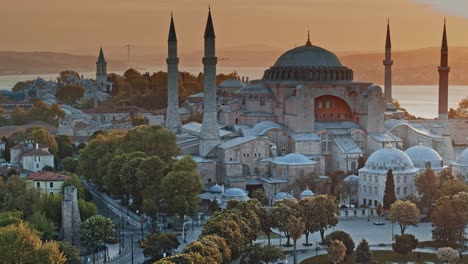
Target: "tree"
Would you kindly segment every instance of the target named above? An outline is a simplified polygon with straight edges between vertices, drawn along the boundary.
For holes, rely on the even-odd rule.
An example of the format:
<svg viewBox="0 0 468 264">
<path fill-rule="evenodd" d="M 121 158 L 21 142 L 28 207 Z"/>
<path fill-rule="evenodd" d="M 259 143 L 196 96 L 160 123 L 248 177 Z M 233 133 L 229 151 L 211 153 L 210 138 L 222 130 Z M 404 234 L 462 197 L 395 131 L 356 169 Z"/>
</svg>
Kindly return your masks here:
<svg viewBox="0 0 468 264">
<path fill-rule="evenodd" d="M 23 217 L 23 213 L 20 211 L 8 211 L 4 212 L 1 212 L 0 215 L 0 228 L 3 227 L 14 224 L 18 224 L 18 223 L 22 222 Z"/>
<path fill-rule="evenodd" d="M 451 198 L 448 196 L 444 196 L 438 199 L 435 207 L 431 216 L 432 225 L 435 227 L 432 232 L 434 239 L 448 241 L 454 241 L 463 238 L 463 231 L 468 223 L 468 209 L 466 208 L 468 205 L 468 193 L 462 192 L 455 195 Z"/>
<path fill-rule="evenodd" d="M 60 163 L 62 168 L 66 171 L 72 173 L 76 173 L 78 168 L 79 164 L 78 160 L 75 159 L 71 157 L 64 157 L 66 158 L 62 159 L 61 163 Z"/>
<path fill-rule="evenodd" d="M 328 255 L 331 262 L 335 264 L 339 263 L 345 259 L 346 253 L 346 248 L 344 244 L 340 241 L 338 240 L 334 240 L 330 242 L 330 246 L 328 248 Z"/>
<path fill-rule="evenodd" d="M 97 208 L 95 204 L 91 202 L 88 202 L 82 199 L 78 199 L 78 205 L 80 213 L 81 221 L 84 221 L 94 216 L 96 216 L 97 212 Z"/>
<path fill-rule="evenodd" d="M 65 256 L 60 251 L 57 243 L 52 241 L 48 242 L 42 242 L 37 231 L 29 227 L 24 223 L 19 223 L 6 226 L 0 228 L 0 263 L 13 263 L 17 264 L 26 263 L 55 263 L 60 264 L 66 261 Z"/>
<path fill-rule="evenodd" d="M 403 201 L 399 200 L 394 203 L 391 206 L 389 214 L 390 220 L 393 223 L 397 222 L 400 227 L 401 235 L 403 235 L 406 229 L 410 226 L 416 226 L 419 222 L 419 218 L 420 212 L 416 205 L 409 201 Z"/>
<path fill-rule="evenodd" d="M 217 249 L 220 253 L 222 257 L 221 261 L 218 263 L 223 264 L 229 264 L 231 261 L 231 252 L 227 243 L 226 240 L 221 237 L 214 235 L 206 235 L 208 236 L 203 236 L 199 238 L 199 240 L 203 245 L 211 247 L 216 247 Z"/>
<path fill-rule="evenodd" d="M 62 86 L 58 86 L 56 95 L 59 100 L 65 104 L 71 105 L 81 98 L 83 97 L 85 90 L 82 86 L 73 84 L 69 84 Z"/>
<path fill-rule="evenodd" d="M 69 186 L 73 186 L 76 187 L 77 191 L 77 198 L 79 199 L 83 199 L 85 195 L 85 190 L 86 190 L 82 183 L 80 178 L 77 175 L 73 174 L 69 178 L 65 180 L 62 186 L 62 194 L 64 191 L 65 187 Z"/>
<path fill-rule="evenodd" d="M 258 215 L 262 209 L 259 208 L 263 207 L 258 200 L 252 198 L 250 201 L 244 202 L 233 200 L 229 201 L 226 207 L 227 211 L 228 212 L 234 209 L 234 213 L 238 214 L 245 219 L 247 224 L 249 228 L 248 228 L 250 232 L 244 234 L 250 244 L 255 240 L 256 240 L 257 234 L 261 229 L 260 219 Z"/>
<path fill-rule="evenodd" d="M 246 251 L 247 252 L 240 260 L 240 264 L 252 264 L 265 263 L 267 264 L 273 261 L 284 258 L 284 254 L 280 248 L 270 245 L 261 246 L 257 245 L 254 245 L 249 247 Z"/>
<path fill-rule="evenodd" d="M 204 244 L 199 241 L 193 241 L 184 248 L 183 253 L 198 253 L 202 256 L 203 256 L 205 262 L 208 263 L 221 263 L 223 257 L 216 246 L 208 245 Z"/>
<path fill-rule="evenodd" d="M 457 109 L 450 108 L 449 113 L 449 118 L 452 119 L 467 119 L 468 117 L 468 98 L 464 98 L 459 102 L 458 107 Z"/>
<path fill-rule="evenodd" d="M 324 234 L 325 230 L 336 225 L 338 221 L 339 212 L 338 203 L 335 197 L 326 195 L 320 195 L 312 198 L 312 205 L 309 212 L 312 217 L 313 215 L 313 221 L 320 232 L 322 243 L 325 243 L 325 239 Z"/>
<path fill-rule="evenodd" d="M 392 245 L 393 250 L 398 253 L 403 255 L 407 255 L 409 253 L 417 247 L 418 241 L 414 236 L 415 235 L 408 234 L 404 234 L 402 235 L 396 235 L 395 237 L 395 241 Z"/>
<path fill-rule="evenodd" d="M 376 212 L 379 218 L 379 223 L 380 221 L 380 217 L 383 215 L 384 211 L 383 207 L 381 203 L 378 203 L 377 207 L 376 208 Z"/>
<path fill-rule="evenodd" d="M 328 245 L 330 245 L 331 241 L 336 240 L 342 241 L 346 248 L 346 255 L 350 255 L 352 254 L 354 250 L 355 244 L 350 235 L 347 233 L 343 231 L 337 230 L 326 236 L 326 240 Z"/>
<path fill-rule="evenodd" d="M 16 106 L 15 109 L 11 115 L 11 119 L 14 125 L 21 125 L 25 123 L 26 121 L 26 117 L 27 115 L 23 108 L 19 107 L 21 106 Z"/>
<path fill-rule="evenodd" d="M 313 215 L 313 211 L 312 209 L 314 205 L 315 202 L 311 199 L 304 199 L 299 202 L 301 210 L 301 215 L 305 225 L 305 229 L 304 233 L 306 237 L 306 241 L 304 245 L 307 246 L 312 244 L 309 244 L 309 235 L 314 232 L 318 231 L 318 227 L 316 224 L 315 219 L 315 215 Z"/>
<path fill-rule="evenodd" d="M 180 216 L 187 215 L 192 215 L 197 207 L 199 202 L 198 194 L 201 193 L 202 185 L 200 176 L 196 170 L 197 166 L 196 162 L 189 156 L 185 156 L 173 164 L 172 170 L 162 179 L 161 186 L 162 193 L 161 194 L 166 203 L 168 214 L 176 214 Z"/>
<path fill-rule="evenodd" d="M 355 255 L 356 257 L 355 259 L 357 263 L 367 264 L 368 263 L 372 263 L 372 254 L 369 248 L 368 242 L 364 239 L 362 239 L 360 243 L 358 245 L 356 249 Z"/>
<path fill-rule="evenodd" d="M 66 258 L 66 264 L 81 264 L 80 253 L 78 249 L 76 247 L 65 241 L 60 241 L 59 243 L 58 241 L 59 250 L 63 253 Z"/>
<path fill-rule="evenodd" d="M 93 262 L 94 260 L 94 255 L 98 246 L 102 245 L 105 241 L 110 239 L 114 232 L 114 227 L 112 221 L 108 218 L 98 215 L 89 218 L 80 224 L 80 240 L 81 244 L 85 246 L 88 250 L 93 252 Z"/>
<path fill-rule="evenodd" d="M 136 171 L 137 183 L 137 187 L 141 190 L 143 197 L 143 211 L 147 214 L 154 219 L 156 219 L 158 213 L 164 209 L 164 206 L 161 202 L 162 199 L 161 194 L 161 190 L 160 188 L 162 179 L 167 168 L 167 164 L 166 164 L 157 156 L 150 156 L 142 161 L 139 165 Z"/>
<path fill-rule="evenodd" d="M 301 218 L 296 218 L 296 217 L 292 215 L 288 217 L 288 223 L 286 227 L 290 235 L 294 242 L 294 250 L 293 248 L 294 254 L 294 264 L 297 264 L 296 245 L 297 240 L 301 237 L 305 230 L 305 225 Z"/>
<path fill-rule="evenodd" d="M 67 157 L 72 157 L 73 155 L 73 144 L 70 136 L 60 135 L 59 135 L 55 137 L 58 147 L 57 157 L 61 160 Z"/>
<path fill-rule="evenodd" d="M 300 217 L 300 209 L 299 205 L 297 201 L 293 199 L 283 199 L 285 200 L 277 201 L 274 205 L 271 210 L 271 216 L 274 220 L 273 227 L 277 227 L 279 231 L 284 232 L 287 239 L 286 246 L 291 246 L 290 241 L 290 234 L 287 228 L 288 222 L 288 217 L 293 216 Z"/>
<path fill-rule="evenodd" d="M 251 195 L 251 198 L 256 199 L 262 204 L 265 205 L 267 202 L 267 198 L 263 189 L 262 188 L 258 188 L 253 191 Z"/>
<path fill-rule="evenodd" d="M 422 210 L 428 212 L 432 204 L 435 200 L 438 195 L 439 189 L 439 182 L 437 177 L 435 173 L 431 168 L 427 168 L 425 171 L 415 176 L 415 185 L 418 192 L 422 195 L 421 199 L 423 206 Z"/>
<path fill-rule="evenodd" d="M 47 131 L 44 127 L 38 126 L 34 126 L 29 128 L 25 131 L 27 139 L 34 141 L 36 143 L 42 144 L 48 146 L 49 150 L 52 154 L 56 155 L 58 151 L 58 145 L 56 141 L 54 136 Z"/>
<path fill-rule="evenodd" d="M 173 233 L 162 233 L 158 234 L 150 234 L 146 236 L 145 246 L 143 250 L 145 257 L 150 257 L 154 260 L 158 260 L 162 258 L 163 253 L 170 253 L 172 250 L 177 248 L 180 244 L 178 240 L 177 235 Z"/>
<path fill-rule="evenodd" d="M 437 256 L 440 261 L 449 263 L 450 264 L 454 264 L 458 262 L 459 258 L 459 252 L 456 250 L 452 248 L 448 247 L 440 247 L 437 252 Z"/>
<path fill-rule="evenodd" d="M 79 74 L 75 71 L 71 70 L 65 70 L 60 72 L 58 77 L 57 80 L 62 83 L 69 83 L 69 79 L 72 78 L 77 79 L 75 80 L 79 80 L 81 79 Z"/>
<path fill-rule="evenodd" d="M 37 211 L 28 219 L 32 226 L 42 234 L 42 236 L 41 236 L 43 240 L 48 240 L 52 239 L 53 235 L 53 233 L 57 230 L 57 226 L 46 217 L 45 214 Z"/>
<path fill-rule="evenodd" d="M 216 214 L 208 220 L 203 228 L 201 235 L 203 236 L 214 235 L 218 236 L 222 238 L 228 243 L 229 249 L 231 253 L 232 258 L 235 259 L 239 257 L 246 247 L 247 241 L 241 230 L 239 226 L 240 222 L 236 222 L 232 217 L 232 214 L 222 213 Z"/>
<path fill-rule="evenodd" d="M 5 182 L 0 178 L 0 198 L 0 211 L 19 211 L 23 212 L 24 216 L 27 217 L 31 216 L 36 210 L 35 206 L 39 200 L 39 193 L 35 190 L 29 187 L 25 181 L 17 175 L 11 175 Z"/>
<path fill-rule="evenodd" d="M 392 169 L 389 169 L 387 173 L 383 201 L 383 207 L 385 210 L 389 210 L 391 205 L 396 201 L 395 188 L 393 173 Z"/>
</svg>

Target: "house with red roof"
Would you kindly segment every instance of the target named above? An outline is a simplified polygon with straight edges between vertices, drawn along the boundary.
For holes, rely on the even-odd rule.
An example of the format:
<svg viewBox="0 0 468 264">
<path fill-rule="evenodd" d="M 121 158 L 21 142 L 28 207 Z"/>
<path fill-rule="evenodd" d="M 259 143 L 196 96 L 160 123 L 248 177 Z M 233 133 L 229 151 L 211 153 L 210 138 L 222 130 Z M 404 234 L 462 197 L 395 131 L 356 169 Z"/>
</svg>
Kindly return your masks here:
<svg viewBox="0 0 468 264">
<path fill-rule="evenodd" d="M 57 195 L 62 192 L 62 188 L 64 181 L 70 179 L 70 176 L 56 173 L 47 171 L 42 171 L 38 172 L 32 173 L 27 176 L 26 181 L 34 188 L 38 191 L 46 194 L 53 195 Z"/>
</svg>

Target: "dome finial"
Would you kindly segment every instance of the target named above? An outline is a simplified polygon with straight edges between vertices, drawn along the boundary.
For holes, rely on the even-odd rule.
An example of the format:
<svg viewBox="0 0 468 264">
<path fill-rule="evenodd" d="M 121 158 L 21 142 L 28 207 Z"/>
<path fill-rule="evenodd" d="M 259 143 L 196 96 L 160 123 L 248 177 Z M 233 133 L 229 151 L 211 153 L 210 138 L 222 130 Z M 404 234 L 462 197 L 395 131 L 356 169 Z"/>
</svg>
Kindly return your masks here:
<svg viewBox="0 0 468 264">
<path fill-rule="evenodd" d="M 312 46 L 310 39 L 310 32 L 308 29 L 308 39 L 306 43 L 306 46 Z"/>
</svg>

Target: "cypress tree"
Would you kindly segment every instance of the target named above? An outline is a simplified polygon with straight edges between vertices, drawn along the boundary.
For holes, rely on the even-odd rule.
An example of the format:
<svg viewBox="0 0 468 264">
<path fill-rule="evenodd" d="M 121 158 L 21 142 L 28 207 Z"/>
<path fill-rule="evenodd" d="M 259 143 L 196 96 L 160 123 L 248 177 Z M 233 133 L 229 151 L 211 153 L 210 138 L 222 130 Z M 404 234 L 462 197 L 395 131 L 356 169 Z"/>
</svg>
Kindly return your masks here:
<svg viewBox="0 0 468 264">
<path fill-rule="evenodd" d="M 364 238 L 358 245 L 356 249 L 355 255 L 356 257 L 356 263 L 366 263 L 364 264 L 372 263 L 372 254 L 370 251 L 368 243 Z"/>
<path fill-rule="evenodd" d="M 395 188 L 394 179 L 392 171 L 392 169 L 389 169 L 386 176 L 385 190 L 383 200 L 383 204 L 384 210 L 389 210 L 391 205 L 392 204 L 396 201 Z"/>
</svg>

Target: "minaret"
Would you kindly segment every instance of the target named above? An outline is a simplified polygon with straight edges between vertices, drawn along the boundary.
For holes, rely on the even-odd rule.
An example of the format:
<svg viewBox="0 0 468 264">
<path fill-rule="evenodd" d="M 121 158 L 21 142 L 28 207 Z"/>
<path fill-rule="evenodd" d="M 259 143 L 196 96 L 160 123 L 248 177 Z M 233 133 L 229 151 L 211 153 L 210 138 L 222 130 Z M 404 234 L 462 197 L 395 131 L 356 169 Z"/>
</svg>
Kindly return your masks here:
<svg viewBox="0 0 468 264">
<path fill-rule="evenodd" d="M 104 91 L 107 83 L 107 63 L 104 57 L 103 51 L 101 47 L 97 62 L 96 63 L 96 81 L 103 92 Z"/>
<path fill-rule="evenodd" d="M 447 32 L 445 28 L 445 18 L 444 20 L 444 32 L 442 36 L 442 47 L 440 50 L 440 65 L 438 69 L 439 71 L 439 120 L 448 120 L 448 75 L 450 71 L 450 67 L 448 65 L 448 53 L 447 36 Z"/>
<path fill-rule="evenodd" d="M 388 105 L 388 103 L 392 103 L 392 71 L 391 66 L 392 68 L 393 61 L 391 57 L 391 39 L 390 34 L 389 21 L 388 20 L 387 27 L 386 39 L 385 50 L 385 61 L 384 59 L 383 64 L 385 67 L 385 74 L 384 91 L 385 101 Z"/>
<path fill-rule="evenodd" d="M 203 61 L 204 67 L 204 97 L 203 122 L 201 130 L 201 139 L 199 147 L 199 156 L 205 157 L 218 145 L 220 144 L 220 138 L 217 120 L 216 97 L 216 70 L 217 58 L 215 55 L 215 36 L 210 9 L 209 12 L 204 37 L 205 39 L 204 50 L 205 48 Z"/>
<path fill-rule="evenodd" d="M 167 107 L 166 114 L 165 126 L 175 132 L 177 132 L 181 125 L 181 121 L 179 113 L 178 100 L 178 79 L 179 75 L 178 68 L 179 59 L 177 56 L 177 40 L 173 18 L 171 13 L 171 18 L 169 34 L 168 39 L 168 56 L 167 60 L 168 82 L 168 103 Z"/>
<path fill-rule="evenodd" d="M 448 49 L 446 31 L 445 19 L 444 21 L 444 25 L 442 42 L 441 53 L 441 60 L 439 68 L 438 66 L 439 78 L 439 103 L 438 116 L 439 120 L 448 120 L 448 79 L 450 68 L 448 65 Z"/>
</svg>

